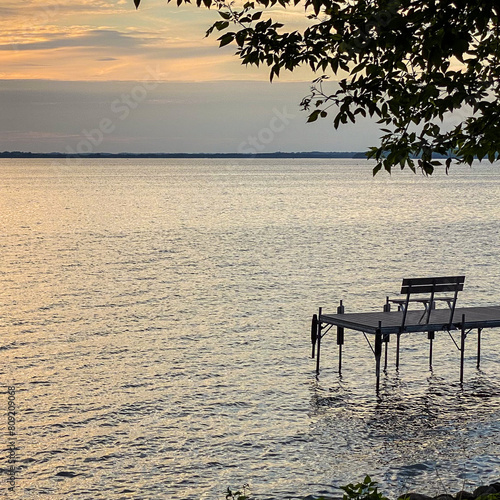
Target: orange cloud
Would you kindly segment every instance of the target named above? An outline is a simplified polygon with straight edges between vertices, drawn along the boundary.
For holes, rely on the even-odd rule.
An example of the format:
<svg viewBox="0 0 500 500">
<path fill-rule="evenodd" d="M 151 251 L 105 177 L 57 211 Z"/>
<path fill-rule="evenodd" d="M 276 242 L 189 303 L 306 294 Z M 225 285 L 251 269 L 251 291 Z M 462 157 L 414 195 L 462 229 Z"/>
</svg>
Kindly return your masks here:
<svg viewBox="0 0 500 500">
<path fill-rule="evenodd" d="M 140 77 L 148 65 L 160 65 L 166 80 L 191 81 L 240 79 L 268 80 L 268 70 L 242 67 L 234 54 L 234 47 L 219 49 L 216 37 L 204 38 L 205 31 L 218 16 L 214 10 L 199 9 L 191 5 L 178 8 L 174 5 L 159 4 L 149 0 L 136 12 L 132 0 L 89 0 L 77 3 L 66 0 L 53 0 L 48 3 L 38 0 L 17 3 L 9 0 L 0 7 L 0 72 L 0 78 L 7 79 L 105 80 L 133 80 Z M 297 12 L 292 9 L 282 14 L 294 23 L 298 20 Z M 311 79 L 303 71 L 293 74 L 293 80 Z"/>
</svg>

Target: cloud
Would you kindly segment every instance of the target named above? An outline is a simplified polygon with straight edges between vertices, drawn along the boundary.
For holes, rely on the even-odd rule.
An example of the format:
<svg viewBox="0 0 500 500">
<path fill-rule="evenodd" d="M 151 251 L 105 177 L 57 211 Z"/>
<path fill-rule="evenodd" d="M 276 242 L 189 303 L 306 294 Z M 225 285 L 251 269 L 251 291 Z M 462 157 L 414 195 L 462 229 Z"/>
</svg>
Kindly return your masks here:
<svg viewBox="0 0 500 500">
<path fill-rule="evenodd" d="M 12 131 L 0 131 L 0 142 L 23 141 L 36 141 L 41 140 L 54 141 L 58 141 L 65 140 L 65 141 L 79 137 L 79 134 L 70 134 L 50 132 L 44 132 L 36 131 L 30 132 L 16 131 Z"/>
<path fill-rule="evenodd" d="M 69 29 L 65 31 L 39 33 L 39 40 L 27 42 L 21 41 L 14 43 L 15 50 L 26 51 L 56 49 L 72 47 L 87 48 L 114 48 L 139 49 L 156 40 L 149 36 L 147 37 L 140 33 L 125 33 L 110 29 L 94 29 L 82 32 L 80 29 Z M 13 43 L 4 44 L 0 45 L 0 50 L 13 50 Z"/>
<path fill-rule="evenodd" d="M 2 17 L 21 18 L 33 20 L 37 19 L 41 19 L 47 16 L 52 17 L 57 13 L 58 16 L 72 14 L 78 14 L 87 13 L 95 15 L 101 15 L 105 13 L 114 13 L 127 12 L 133 10 L 133 6 L 131 2 L 96 0 L 87 0 L 83 2 L 70 2 L 66 0 L 54 0 L 50 1 L 40 0 L 29 0 L 21 2 L 16 2 L 8 0 L 0 7 L 0 11 Z"/>
<path fill-rule="evenodd" d="M 0 18 L 0 78 L 18 79 L 87 80 L 132 80 L 141 77 L 148 65 L 161 65 L 166 80 L 179 81 L 228 80 L 235 79 L 268 80 L 268 68 L 243 67 L 234 55 L 235 47 L 229 46 L 219 49 L 215 36 L 204 38 L 205 31 L 218 17 L 216 12 L 188 5 L 178 7 L 148 0 L 136 11 L 131 0 L 85 0 L 81 2 L 70 2 L 66 0 L 29 0 L 22 2 L 7 0 L 0 9 L 7 14 Z M 304 71 L 300 70 L 292 75 L 294 80 L 304 80 Z M 283 13 L 291 19 L 298 15 L 293 8 Z"/>
<path fill-rule="evenodd" d="M 81 80 L 129 80 L 141 77 L 148 65 L 161 65 L 166 80 L 187 80 L 228 79 L 239 67 L 238 61 L 232 55 L 234 49 L 225 47 L 221 51 L 213 40 L 203 39 L 198 43 L 177 37 L 164 36 L 153 30 L 138 28 L 120 30 L 107 26 L 91 27 L 74 26 L 62 27 L 49 25 L 32 33 L 15 30 L 0 35 L 0 78 L 46 78 L 58 80 L 68 79 Z M 225 68 L 232 68 L 230 74 Z"/>
</svg>

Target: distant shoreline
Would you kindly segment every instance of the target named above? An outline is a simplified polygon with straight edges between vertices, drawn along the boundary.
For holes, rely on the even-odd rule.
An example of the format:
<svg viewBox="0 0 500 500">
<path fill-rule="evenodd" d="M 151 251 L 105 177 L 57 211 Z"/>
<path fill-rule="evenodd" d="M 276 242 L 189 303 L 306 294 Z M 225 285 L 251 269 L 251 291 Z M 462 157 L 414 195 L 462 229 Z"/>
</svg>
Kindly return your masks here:
<svg viewBox="0 0 500 500">
<path fill-rule="evenodd" d="M 181 158 L 196 159 L 208 159 L 212 158 L 217 159 L 252 159 L 250 158 L 263 159 L 301 158 L 308 159 L 320 158 L 327 159 L 366 159 L 366 153 L 362 152 L 302 152 L 292 153 L 286 152 L 264 153 L 246 154 L 248 153 L 87 153 L 83 154 L 54 152 L 50 153 L 39 153 L 15 151 L 5 151 L 0 153 L 0 158 L 83 158 L 96 159 L 103 158 L 110 159 L 115 158 L 119 159 L 128 158 L 134 159 L 141 158 L 146 158 L 151 159 L 160 158 L 183 159 Z"/>
</svg>

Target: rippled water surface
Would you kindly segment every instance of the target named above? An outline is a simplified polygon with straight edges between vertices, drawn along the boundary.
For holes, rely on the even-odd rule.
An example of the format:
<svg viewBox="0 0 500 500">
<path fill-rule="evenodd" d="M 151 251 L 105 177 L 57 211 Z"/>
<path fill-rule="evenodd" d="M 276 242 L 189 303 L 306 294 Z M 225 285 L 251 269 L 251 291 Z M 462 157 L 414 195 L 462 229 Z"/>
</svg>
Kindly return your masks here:
<svg viewBox="0 0 500 500">
<path fill-rule="evenodd" d="M 0 166 L 0 375 L 3 385 L 16 386 L 18 465 L 15 498 L 223 500 L 225 488 L 249 483 L 255 499 L 283 499 L 310 495 L 339 495 L 339 486 L 371 474 L 392 498 L 410 489 L 432 494 L 468 489 L 500 479 L 500 330 L 484 330 L 481 371 L 475 369 L 475 331 L 467 342 L 464 386 L 459 386 L 459 354 L 448 334 L 436 334 L 433 372 L 429 371 L 426 334 L 403 336 L 400 371 L 394 369 L 394 345 L 390 345 L 388 372 L 382 377 L 380 399 L 375 395 L 373 355 L 362 334 L 347 331 L 341 379 L 337 373 L 337 348 L 333 335 L 324 338 L 321 376 L 316 380 L 310 349 L 310 318 L 319 306 L 332 313 L 342 298 L 348 312 L 381 309 L 387 295 L 397 295 L 402 276 L 466 274 L 466 286 L 458 302 L 463 306 L 500 304 L 500 174 L 497 166 L 453 167 L 451 175 L 428 178 L 401 173 L 373 178 L 367 162 L 292 160 L 281 161 L 161 160 L 86 161 L 69 165 L 42 160 L 2 160 Z M 6 468 L 7 393 L 0 394 L 2 467 Z M 8 492 L 4 474 L 0 490 Z"/>
</svg>

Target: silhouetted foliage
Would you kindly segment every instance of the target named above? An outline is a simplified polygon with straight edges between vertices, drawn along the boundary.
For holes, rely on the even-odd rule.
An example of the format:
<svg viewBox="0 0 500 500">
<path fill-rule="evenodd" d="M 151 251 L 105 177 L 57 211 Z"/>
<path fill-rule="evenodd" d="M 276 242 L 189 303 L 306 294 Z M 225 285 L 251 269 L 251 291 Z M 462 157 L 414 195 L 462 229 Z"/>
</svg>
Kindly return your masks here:
<svg viewBox="0 0 500 500">
<path fill-rule="evenodd" d="M 500 149 L 500 33 L 499 20 L 500 4 L 495 0 L 255 0 L 239 5 L 218 0 L 195 0 L 198 6 L 215 7 L 221 19 L 216 21 L 206 33 L 220 32 L 219 46 L 234 44 L 242 64 L 269 66 L 271 80 L 280 76 L 283 70 L 291 71 L 305 64 L 319 76 L 313 83 L 310 94 L 300 103 L 309 113 L 308 122 L 332 115 L 334 126 L 356 121 L 359 116 L 376 117 L 383 133 L 379 146 L 370 149 L 368 156 L 377 160 L 374 174 L 384 167 L 388 172 L 397 165 L 415 170 L 417 165 L 428 175 L 440 161 L 431 159 L 434 152 L 446 156 L 446 171 L 454 159 L 470 165 L 475 157 L 493 162 L 498 158 Z M 272 19 L 270 9 L 304 6 L 305 28 L 288 32 L 283 24 Z M 333 92 L 325 89 L 326 72 L 336 76 L 339 81 Z M 445 125 L 446 118 L 454 120 L 454 125 Z M 190 0 L 175 0 L 179 5 Z M 137 8 L 141 0 L 134 0 Z"/>
</svg>

